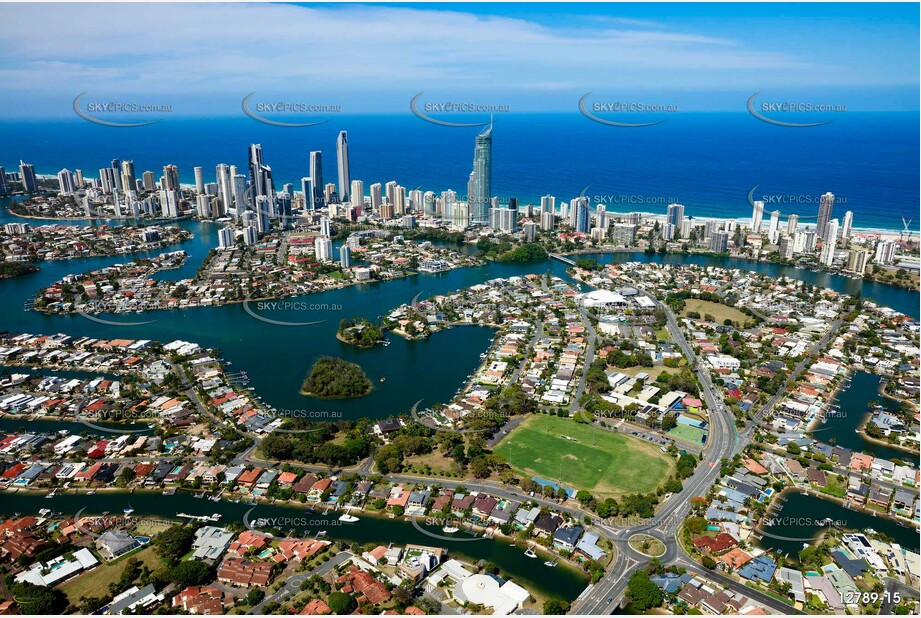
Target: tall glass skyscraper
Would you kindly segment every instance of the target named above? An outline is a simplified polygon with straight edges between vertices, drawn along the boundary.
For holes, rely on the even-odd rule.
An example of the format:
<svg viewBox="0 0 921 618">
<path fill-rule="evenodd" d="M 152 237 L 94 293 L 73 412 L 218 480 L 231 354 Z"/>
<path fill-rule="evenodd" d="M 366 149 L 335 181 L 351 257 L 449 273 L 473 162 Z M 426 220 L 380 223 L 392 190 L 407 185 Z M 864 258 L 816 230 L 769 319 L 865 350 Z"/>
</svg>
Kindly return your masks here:
<svg viewBox="0 0 921 618">
<path fill-rule="evenodd" d="M 322 155 L 321 151 L 311 151 L 309 157 L 309 169 L 312 187 L 312 195 L 310 196 L 313 201 L 307 205 L 307 210 L 315 210 L 325 206 L 325 200 L 322 167 Z"/>
<path fill-rule="evenodd" d="M 337 161 L 339 189 L 339 201 L 343 203 L 349 202 L 349 197 L 351 189 L 350 182 L 351 184 L 347 135 L 346 131 L 341 131 L 337 139 Z"/>
<path fill-rule="evenodd" d="M 469 190 L 468 201 L 471 223 L 475 225 L 488 225 L 490 221 L 491 171 L 491 163 L 492 123 L 491 125 L 476 137 L 473 168 Z"/>
<path fill-rule="evenodd" d="M 825 240 L 828 225 L 830 221 L 835 197 L 830 191 L 821 196 L 818 214 L 816 230 L 818 238 Z"/>
<path fill-rule="evenodd" d="M 272 211 L 274 211 L 274 188 L 271 167 L 264 164 L 262 148 L 260 144 L 252 144 L 250 148 L 249 155 L 250 183 L 253 195 L 252 204 L 258 202 L 257 198 L 262 197 L 266 198 L 265 202 Z"/>
</svg>

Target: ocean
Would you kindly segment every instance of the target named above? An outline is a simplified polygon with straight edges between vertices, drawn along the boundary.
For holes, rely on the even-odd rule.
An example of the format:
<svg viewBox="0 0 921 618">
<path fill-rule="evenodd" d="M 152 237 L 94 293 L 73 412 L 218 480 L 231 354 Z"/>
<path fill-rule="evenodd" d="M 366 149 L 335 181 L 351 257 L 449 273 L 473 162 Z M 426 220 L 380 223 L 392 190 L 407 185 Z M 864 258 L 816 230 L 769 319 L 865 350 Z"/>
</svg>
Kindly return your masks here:
<svg viewBox="0 0 921 618">
<path fill-rule="evenodd" d="M 660 125 L 637 128 L 617 128 L 595 123 L 576 112 L 563 114 L 497 114 L 493 134 L 493 192 L 503 202 L 515 196 L 520 204 L 539 203 L 539 196 L 550 193 L 562 202 L 583 193 L 612 211 L 664 214 L 669 201 L 681 201 L 691 217 L 748 218 L 751 214 L 750 197 L 765 200 L 765 211 L 780 210 L 783 218 L 795 212 L 805 224 L 815 220 L 819 196 L 829 190 L 837 196 L 833 217 L 843 217 L 846 210 L 853 210 L 855 229 L 901 230 L 903 216 L 919 229 L 919 118 L 914 112 L 839 114 L 831 124 L 808 128 L 786 128 L 764 123 L 745 113 L 677 113 Z M 62 168 L 82 169 L 87 177 L 94 177 L 115 158 L 134 160 L 138 178 L 144 170 L 153 170 L 159 179 L 164 164 L 178 165 L 182 183 L 193 183 L 193 166 L 204 166 L 206 181 L 213 181 L 217 163 L 235 164 L 247 174 L 247 145 L 260 142 L 278 188 L 289 181 L 299 191 L 301 177 L 308 175 L 309 151 L 321 150 L 324 158 L 324 182 L 337 182 L 335 140 L 340 129 L 348 131 L 352 179 L 364 180 L 366 194 L 371 183 L 394 180 L 408 188 L 436 191 L 452 189 L 464 197 L 472 162 L 474 138 L 479 129 L 437 126 L 419 119 L 408 111 L 404 114 L 369 116 L 338 115 L 319 127 L 287 128 L 266 125 L 244 116 L 201 119 L 182 117 L 163 119 L 151 126 L 132 128 L 103 127 L 80 119 L 0 122 L 1 164 L 9 171 L 16 170 L 20 159 L 35 165 L 39 174 L 54 174 Z"/>
</svg>

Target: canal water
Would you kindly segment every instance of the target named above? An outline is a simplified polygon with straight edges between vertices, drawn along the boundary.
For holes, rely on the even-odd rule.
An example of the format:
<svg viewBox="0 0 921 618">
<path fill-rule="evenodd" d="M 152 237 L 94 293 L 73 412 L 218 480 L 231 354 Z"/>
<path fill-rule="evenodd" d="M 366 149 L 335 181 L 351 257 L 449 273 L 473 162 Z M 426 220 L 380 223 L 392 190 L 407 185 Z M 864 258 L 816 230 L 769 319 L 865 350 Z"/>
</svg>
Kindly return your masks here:
<svg viewBox="0 0 921 618">
<path fill-rule="evenodd" d="M 869 528 L 891 537 L 893 541 L 908 549 L 918 553 L 920 545 L 918 530 L 886 519 L 846 508 L 836 502 L 792 491 L 784 494 L 785 501 L 780 508 L 770 516 L 774 524 L 765 528 L 766 533 L 758 543 L 765 549 L 771 548 L 795 557 L 806 543 L 810 543 L 824 530 L 829 529 L 819 521 L 827 518 L 832 519 L 841 530 L 864 532 Z"/>
<path fill-rule="evenodd" d="M 178 513 L 200 516 L 218 513 L 223 514 L 217 525 L 227 525 L 233 522 L 243 523 L 266 518 L 285 532 L 292 528 L 299 536 L 312 537 L 324 529 L 329 540 L 342 540 L 363 544 L 416 544 L 446 548 L 450 555 L 473 562 L 484 560 L 497 565 L 502 573 L 527 588 L 546 596 L 572 602 L 586 586 L 588 580 L 576 569 L 562 566 L 548 567 L 543 564 L 544 558 L 530 559 L 524 556 L 524 546 L 512 547 L 508 543 L 492 540 L 450 541 L 431 537 L 416 530 L 411 523 L 379 517 L 363 516 L 359 513 L 360 522 L 350 524 L 338 521 L 338 514 L 329 516 L 307 512 L 307 505 L 301 507 L 260 504 L 256 506 L 241 503 L 217 502 L 193 497 L 191 493 L 181 491 L 171 496 L 164 496 L 158 491 L 140 491 L 135 493 L 115 492 L 100 492 L 92 496 L 66 493 L 47 500 L 42 494 L 20 492 L 15 494 L 5 493 L 0 504 L 0 514 L 11 516 L 15 514 L 37 514 L 40 509 L 46 508 L 72 517 L 82 510 L 82 515 L 98 515 L 105 512 L 121 517 L 123 510 L 130 505 L 134 509 L 133 518 L 175 519 Z M 419 523 L 427 530 L 444 535 L 438 527 L 423 525 L 425 518 L 420 518 Z M 461 538 L 471 538 L 458 533 Z"/>
<path fill-rule="evenodd" d="M 50 316 L 22 309 L 35 292 L 70 273 L 90 271 L 132 259 L 128 255 L 40 263 L 40 272 L 0 282 L 0 329 L 14 332 L 57 333 L 105 338 L 120 337 L 167 341 L 180 338 L 220 350 L 235 370 L 245 370 L 256 393 L 278 410 L 311 411 L 311 418 L 381 418 L 408 411 L 418 400 L 423 408 L 449 400 L 480 361 L 479 355 L 487 348 L 493 332 L 486 328 L 462 327 L 438 333 L 424 341 L 411 341 L 389 334 L 390 345 L 361 350 L 338 341 L 334 335 L 341 319 L 357 315 L 376 319 L 401 304 L 467 287 L 494 278 L 548 272 L 565 278 L 566 264 L 554 260 L 525 264 L 490 263 L 481 267 L 464 268 L 442 273 L 418 275 L 384 283 L 370 283 L 291 299 L 285 310 L 249 303 L 255 313 L 276 321 L 320 323 L 304 326 L 281 326 L 256 319 L 247 313 L 242 304 L 109 316 L 114 321 L 137 322 L 155 320 L 148 324 L 115 326 L 97 323 L 80 316 Z M 746 268 L 776 278 L 786 276 L 847 293 L 861 292 L 867 297 L 917 318 L 919 312 L 916 294 L 889 286 L 770 263 L 708 256 L 648 255 L 639 252 L 598 255 L 600 262 L 653 261 L 661 263 Z M 374 384 L 374 390 L 366 397 L 344 400 L 320 400 L 299 395 L 299 387 L 316 357 L 329 354 L 360 364 Z M 160 276 L 176 279 L 193 275 L 210 249 L 216 246 L 217 224 L 184 220 L 178 224 L 191 230 L 196 237 L 178 246 L 135 255 L 140 258 L 182 248 L 191 256 L 180 271 L 170 271 Z M 23 221 L 0 209 L 0 222 Z"/>
<path fill-rule="evenodd" d="M 822 424 L 815 427 L 810 435 L 820 441 L 833 444 L 858 452 L 865 452 L 877 457 L 888 459 L 898 459 L 913 462 L 917 459 L 916 455 L 910 452 L 868 440 L 856 431 L 865 427 L 865 421 L 870 410 L 870 402 L 875 401 L 884 407 L 893 401 L 879 394 L 882 377 L 865 372 L 857 372 L 852 375 L 852 382 L 837 395 L 835 403 L 840 406 L 840 414 L 829 418 Z"/>
</svg>

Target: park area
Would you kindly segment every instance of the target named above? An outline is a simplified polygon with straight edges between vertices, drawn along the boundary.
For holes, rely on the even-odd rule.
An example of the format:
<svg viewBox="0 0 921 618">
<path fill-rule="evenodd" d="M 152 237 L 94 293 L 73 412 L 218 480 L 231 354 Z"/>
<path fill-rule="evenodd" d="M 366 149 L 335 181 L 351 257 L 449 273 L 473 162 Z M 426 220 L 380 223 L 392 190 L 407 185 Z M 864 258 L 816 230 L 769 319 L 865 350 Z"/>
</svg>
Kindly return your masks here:
<svg viewBox="0 0 921 618">
<path fill-rule="evenodd" d="M 529 476 L 554 481 L 567 488 L 589 491 L 598 498 L 617 497 L 627 494 L 653 492 L 671 475 L 674 465 L 673 459 L 661 452 L 657 446 L 622 434 L 601 429 L 592 424 L 577 423 L 572 419 L 546 415 L 533 415 L 516 428 L 494 448 L 494 452 L 505 458 L 516 471 Z"/>
<path fill-rule="evenodd" d="M 711 316 L 715 322 L 722 324 L 727 319 L 740 324 L 744 325 L 750 318 L 740 311 L 727 305 L 688 297 L 685 301 L 685 306 L 681 314 L 683 317 L 687 317 L 689 313 L 695 313 L 699 315 L 701 319 L 706 319 L 706 316 Z"/>
</svg>

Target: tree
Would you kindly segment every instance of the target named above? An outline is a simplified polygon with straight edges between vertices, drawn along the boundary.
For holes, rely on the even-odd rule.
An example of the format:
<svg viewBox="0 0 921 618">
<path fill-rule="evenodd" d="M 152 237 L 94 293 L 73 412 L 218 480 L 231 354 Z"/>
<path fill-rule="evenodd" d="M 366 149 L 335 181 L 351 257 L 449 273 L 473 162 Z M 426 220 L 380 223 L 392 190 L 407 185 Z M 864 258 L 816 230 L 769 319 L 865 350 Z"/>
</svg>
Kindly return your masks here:
<svg viewBox="0 0 921 618">
<path fill-rule="evenodd" d="M 250 590 L 245 598 L 246 604 L 250 606 L 254 606 L 261 602 L 265 597 L 265 593 L 263 589 L 259 588 L 255 588 Z"/>
<path fill-rule="evenodd" d="M 351 595 L 337 591 L 330 594 L 328 598 L 328 604 L 333 613 L 339 615 L 344 615 L 351 614 L 357 606 L 355 599 Z"/>
<path fill-rule="evenodd" d="M 153 543 L 155 552 L 169 566 L 177 565 L 180 560 L 191 548 L 194 537 L 194 529 L 180 525 L 174 525 L 156 537 Z"/>
<path fill-rule="evenodd" d="M 653 583 L 645 572 L 641 571 L 636 571 L 629 581 L 626 592 L 626 596 L 633 608 L 638 612 L 644 612 L 649 609 L 660 606 L 664 598 L 660 589 Z"/>
<path fill-rule="evenodd" d="M 181 562 L 170 570 L 170 580 L 180 589 L 190 586 L 198 586 L 213 581 L 215 575 L 213 566 L 198 560 L 190 560 Z"/>
<path fill-rule="evenodd" d="M 718 563 L 714 559 L 707 555 L 702 556 L 701 564 L 708 569 L 712 569 L 716 567 Z"/>
<path fill-rule="evenodd" d="M 564 615 L 569 609 L 569 604 L 563 601 L 556 599 L 547 599 L 543 605 L 543 615 Z"/>
<path fill-rule="evenodd" d="M 67 606 L 67 600 L 64 594 L 59 590 L 26 582 L 11 584 L 9 590 L 23 615 L 58 615 L 63 614 Z"/>
</svg>

